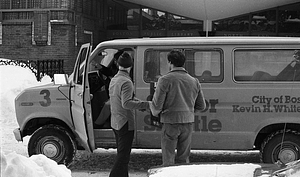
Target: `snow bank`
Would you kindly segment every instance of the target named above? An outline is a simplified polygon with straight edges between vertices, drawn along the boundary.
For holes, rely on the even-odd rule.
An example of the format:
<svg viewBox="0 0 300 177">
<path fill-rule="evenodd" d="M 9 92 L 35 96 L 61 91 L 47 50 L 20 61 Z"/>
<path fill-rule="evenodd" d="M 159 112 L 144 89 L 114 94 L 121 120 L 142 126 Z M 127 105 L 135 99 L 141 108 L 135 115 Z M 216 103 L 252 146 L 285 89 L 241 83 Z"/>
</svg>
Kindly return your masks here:
<svg viewBox="0 0 300 177">
<path fill-rule="evenodd" d="M 260 177 L 270 177 L 272 172 L 267 167 L 267 172 L 263 167 L 258 164 L 245 163 L 243 164 L 200 164 L 186 165 L 174 166 L 158 168 L 151 169 L 148 171 L 149 177 L 200 177 L 198 176 L 205 177 L 255 177 L 253 176 Z M 287 177 L 300 177 L 300 171 L 295 168 L 282 172 L 278 176 Z M 276 168 L 272 169 L 276 171 Z"/>
<path fill-rule="evenodd" d="M 65 165 L 59 165 L 54 161 L 41 154 L 37 155 L 34 155 L 28 158 L 24 156 L 17 154 L 14 152 L 6 155 L 1 152 L 1 176 L 6 177 L 71 177 L 71 170 L 67 169 Z"/>
<path fill-rule="evenodd" d="M 15 120 L 15 115 L 14 100 L 17 95 L 23 90 L 29 87 L 40 85 L 51 82 L 51 78 L 48 76 L 44 77 L 41 82 L 38 82 L 34 74 L 30 69 L 21 67 L 19 66 L 12 66 L 8 65 L 6 66 L 0 66 L 0 84 L 1 82 L 0 91 L 0 104 L 1 108 L 0 113 L 0 118 L 2 119 L 6 119 L 7 122 L 14 122 Z"/>
<path fill-rule="evenodd" d="M 13 129 L 18 127 L 16 120 L 15 113 L 14 100 L 19 93 L 26 88 L 44 84 L 51 82 L 51 78 L 48 76 L 44 77 L 41 82 L 37 82 L 35 75 L 28 68 L 24 68 L 17 66 L 0 66 L 0 119 L 1 149 L 0 159 L 1 163 L 0 176 L 3 177 L 71 177 L 71 171 L 67 169 L 65 165 L 59 165 L 54 161 L 50 159 L 43 155 L 34 155 L 30 157 L 23 156 L 14 152 L 8 152 L 10 146 L 14 146 L 17 142 L 14 138 L 12 131 Z"/>
<path fill-rule="evenodd" d="M 160 169 L 150 176 L 151 177 L 180 177 L 184 176 L 191 177 L 199 177 L 197 176 L 206 177 L 218 176 L 223 177 L 253 177 L 254 172 L 256 168 L 260 168 L 260 166 L 259 165 L 251 164 L 234 164 L 230 165 L 222 164 L 209 164 L 205 165 L 184 165 L 180 166 L 168 167 L 161 169 Z"/>
</svg>

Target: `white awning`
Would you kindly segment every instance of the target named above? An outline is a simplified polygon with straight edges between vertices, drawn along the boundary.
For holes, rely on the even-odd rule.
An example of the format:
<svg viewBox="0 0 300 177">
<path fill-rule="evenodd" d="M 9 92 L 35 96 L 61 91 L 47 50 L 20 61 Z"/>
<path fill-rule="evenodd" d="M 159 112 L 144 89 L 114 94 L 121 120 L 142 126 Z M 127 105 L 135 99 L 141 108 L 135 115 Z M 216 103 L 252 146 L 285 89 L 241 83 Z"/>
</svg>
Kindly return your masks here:
<svg viewBox="0 0 300 177">
<path fill-rule="evenodd" d="M 258 11 L 285 5 L 299 2 L 299 0 L 123 0 L 129 2 L 130 2 L 159 10 L 186 17 L 198 20 L 207 20 L 211 21 L 216 20 L 227 18 Z"/>
</svg>

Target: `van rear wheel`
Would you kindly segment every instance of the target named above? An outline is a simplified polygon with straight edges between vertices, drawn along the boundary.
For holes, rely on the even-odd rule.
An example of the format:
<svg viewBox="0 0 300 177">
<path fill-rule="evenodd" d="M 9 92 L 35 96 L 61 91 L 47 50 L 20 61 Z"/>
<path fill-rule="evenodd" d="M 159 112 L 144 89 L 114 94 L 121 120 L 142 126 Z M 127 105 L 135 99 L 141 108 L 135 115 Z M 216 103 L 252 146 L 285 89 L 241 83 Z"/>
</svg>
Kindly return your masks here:
<svg viewBox="0 0 300 177">
<path fill-rule="evenodd" d="M 280 161 L 285 164 L 292 161 L 298 160 L 300 157 L 300 132 L 292 131 L 293 130 L 288 130 L 283 134 L 283 130 L 274 133 L 267 137 L 263 143 L 262 144 L 260 154 L 261 152 L 261 161 L 265 163 L 275 163 L 278 161 Z M 284 135 L 284 139 L 283 141 L 281 140 Z"/>
<path fill-rule="evenodd" d="M 59 164 L 64 164 L 67 166 L 72 162 L 74 157 L 76 153 L 76 144 L 75 144 L 73 139 L 70 134 L 64 127 L 55 125 L 48 125 L 41 127 L 34 132 L 29 141 L 28 146 L 28 152 L 29 156 L 31 156 L 37 154 L 43 154 L 49 158 L 55 161 Z"/>
</svg>

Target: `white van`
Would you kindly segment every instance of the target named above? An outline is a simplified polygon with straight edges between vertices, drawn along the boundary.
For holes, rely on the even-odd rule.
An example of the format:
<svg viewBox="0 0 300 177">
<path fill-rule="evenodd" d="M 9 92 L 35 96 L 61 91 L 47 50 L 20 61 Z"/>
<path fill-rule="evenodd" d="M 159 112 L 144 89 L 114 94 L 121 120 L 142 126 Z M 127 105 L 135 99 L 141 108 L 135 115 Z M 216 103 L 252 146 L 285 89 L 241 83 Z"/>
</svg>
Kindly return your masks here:
<svg viewBox="0 0 300 177">
<path fill-rule="evenodd" d="M 192 149 L 227 150 L 260 150 L 262 163 L 273 163 L 279 161 L 286 163 L 300 159 L 300 62 L 293 57 L 294 52 L 300 49 L 300 38 L 268 37 L 183 37 L 181 38 L 165 38 L 125 39 L 102 42 L 92 51 L 90 44 L 83 45 L 80 51 L 72 75 L 59 83 L 56 77 L 53 84 L 26 89 L 15 99 L 16 113 L 19 128 L 13 130 L 17 141 L 21 141 L 26 136 L 31 136 L 28 146 L 29 155 L 42 153 L 60 163 L 68 164 L 72 161 L 77 149 L 85 149 L 91 152 L 97 148 L 110 148 L 116 146 L 113 132 L 110 126 L 110 115 L 107 103 L 109 98 L 107 89 L 110 79 L 115 73 L 114 54 L 119 50 L 127 51 L 134 59 L 134 66 L 132 74 L 136 97 L 145 100 L 150 100 L 154 92 L 158 78 L 168 72 L 166 54 L 173 49 L 181 50 L 185 55 L 187 60 L 185 66 L 186 70 L 201 82 L 207 105 L 205 110 L 195 116 Z M 133 148 L 160 148 L 160 128 L 151 124 L 151 115 L 147 112 L 137 111 L 135 120 L 136 124 L 135 138 L 133 144 Z M 100 126 L 95 127 L 94 121 L 102 122 Z"/>
</svg>

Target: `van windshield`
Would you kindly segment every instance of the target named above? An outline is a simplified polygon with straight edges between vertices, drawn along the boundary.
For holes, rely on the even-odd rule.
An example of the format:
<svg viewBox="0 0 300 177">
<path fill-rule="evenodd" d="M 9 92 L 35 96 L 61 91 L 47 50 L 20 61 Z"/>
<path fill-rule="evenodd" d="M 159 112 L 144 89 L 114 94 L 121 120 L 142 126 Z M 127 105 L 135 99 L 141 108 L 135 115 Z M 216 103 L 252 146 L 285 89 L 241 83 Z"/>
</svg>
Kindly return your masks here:
<svg viewBox="0 0 300 177">
<path fill-rule="evenodd" d="M 106 49 L 99 54 L 99 55 L 101 59 L 101 60 L 100 64 L 106 67 L 108 67 L 114 58 L 114 54 L 119 50 L 113 49 Z"/>
</svg>

